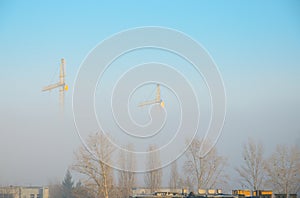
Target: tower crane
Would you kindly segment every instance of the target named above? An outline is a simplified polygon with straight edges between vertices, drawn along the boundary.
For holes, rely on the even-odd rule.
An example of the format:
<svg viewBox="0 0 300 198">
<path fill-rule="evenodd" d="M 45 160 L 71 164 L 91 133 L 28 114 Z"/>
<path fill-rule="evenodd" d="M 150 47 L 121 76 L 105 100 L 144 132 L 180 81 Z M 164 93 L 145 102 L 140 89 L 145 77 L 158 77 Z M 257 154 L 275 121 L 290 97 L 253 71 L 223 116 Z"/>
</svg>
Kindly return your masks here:
<svg viewBox="0 0 300 198">
<path fill-rule="evenodd" d="M 59 88 L 59 100 L 62 108 L 64 105 L 64 92 L 68 90 L 68 86 L 65 82 L 65 62 L 64 58 L 61 59 L 60 70 L 59 77 L 59 81 L 60 82 L 43 87 L 42 91 L 51 91 L 53 89 Z"/>
<path fill-rule="evenodd" d="M 165 104 L 163 100 L 161 99 L 160 88 L 160 84 L 157 84 L 156 89 L 156 98 L 154 100 L 146 101 L 138 105 L 140 107 L 142 107 L 148 105 L 156 104 L 160 104 L 161 107 L 164 108 Z"/>
</svg>

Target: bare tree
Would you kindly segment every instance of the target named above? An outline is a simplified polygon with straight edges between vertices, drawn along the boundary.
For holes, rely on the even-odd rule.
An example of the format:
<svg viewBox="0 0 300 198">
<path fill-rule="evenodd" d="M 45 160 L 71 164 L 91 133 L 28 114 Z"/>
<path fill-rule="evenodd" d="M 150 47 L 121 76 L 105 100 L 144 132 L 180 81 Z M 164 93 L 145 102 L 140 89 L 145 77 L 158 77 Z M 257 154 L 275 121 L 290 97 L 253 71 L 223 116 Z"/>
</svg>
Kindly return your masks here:
<svg viewBox="0 0 300 198">
<path fill-rule="evenodd" d="M 146 164 L 146 166 L 149 171 L 145 173 L 144 180 L 147 187 L 153 192 L 157 190 L 161 187 L 162 177 L 162 169 L 156 169 L 156 167 L 159 167 L 161 163 L 159 153 L 156 151 L 157 149 L 155 145 L 150 145 L 148 149 L 148 158 Z"/>
<path fill-rule="evenodd" d="M 47 185 L 49 189 L 49 197 L 52 198 L 62 198 L 63 194 L 62 185 L 60 181 L 50 181 Z"/>
<path fill-rule="evenodd" d="M 178 186 L 179 179 L 179 175 L 177 167 L 177 163 L 175 160 L 173 163 L 172 161 L 171 168 L 170 176 L 169 187 L 172 189 L 176 189 Z"/>
<path fill-rule="evenodd" d="M 293 145 L 290 149 L 286 146 L 278 145 L 276 150 L 268 160 L 266 164 L 267 181 L 271 186 L 277 193 L 283 193 L 287 195 L 287 198 L 290 193 L 298 193 L 300 190 L 300 153 L 299 148 Z"/>
<path fill-rule="evenodd" d="M 264 150 L 262 144 L 258 143 L 255 143 L 253 140 L 249 139 L 247 143 L 247 144 L 244 145 L 243 152 L 243 161 L 244 163 L 239 167 L 235 169 L 238 173 L 241 179 L 240 182 L 247 187 L 255 191 L 261 189 L 264 181 L 264 160 L 263 156 Z"/>
<path fill-rule="evenodd" d="M 191 178 L 188 174 L 186 177 L 180 177 L 178 182 L 178 186 L 179 186 L 184 189 L 188 190 L 189 192 L 193 192 L 194 190 L 194 186 Z"/>
<path fill-rule="evenodd" d="M 92 198 L 92 197 L 89 193 L 89 191 L 86 187 L 82 185 L 81 181 L 78 181 L 75 186 L 73 190 L 73 194 L 74 198 Z"/>
<path fill-rule="evenodd" d="M 110 197 L 110 193 L 113 192 L 113 173 L 112 168 L 108 166 L 105 162 L 109 162 L 112 154 L 114 150 L 112 146 L 109 143 L 108 139 L 101 133 L 97 133 L 94 135 L 90 135 L 86 142 L 90 150 L 89 152 L 85 147 L 81 147 L 75 154 L 76 159 L 75 163 L 72 167 L 72 169 L 86 176 L 86 179 L 82 181 L 86 187 L 91 191 L 90 194 L 94 194 L 96 198 L 97 197 L 102 197 L 106 198 Z"/>
<path fill-rule="evenodd" d="M 119 186 L 121 197 L 127 198 L 130 196 L 131 190 L 135 185 L 136 180 L 134 171 L 135 167 L 135 163 L 136 163 L 134 155 L 132 152 L 128 152 L 124 153 L 125 152 L 120 152 L 119 154 L 119 158 L 120 168 L 123 170 L 119 170 L 118 173 Z M 134 149 L 132 144 L 129 144 L 126 148 L 126 150 L 131 151 L 135 150 Z"/>
<path fill-rule="evenodd" d="M 227 159 L 219 155 L 215 147 L 213 147 L 207 155 L 203 156 L 201 150 L 201 149 L 208 145 L 207 143 L 195 138 L 191 143 L 186 153 L 187 160 L 184 165 L 184 171 L 188 174 L 192 176 L 192 181 L 197 184 L 197 189 L 206 188 L 215 188 L 219 185 L 226 184 L 226 180 L 228 176 L 225 174 L 224 169 L 227 164 Z"/>
</svg>

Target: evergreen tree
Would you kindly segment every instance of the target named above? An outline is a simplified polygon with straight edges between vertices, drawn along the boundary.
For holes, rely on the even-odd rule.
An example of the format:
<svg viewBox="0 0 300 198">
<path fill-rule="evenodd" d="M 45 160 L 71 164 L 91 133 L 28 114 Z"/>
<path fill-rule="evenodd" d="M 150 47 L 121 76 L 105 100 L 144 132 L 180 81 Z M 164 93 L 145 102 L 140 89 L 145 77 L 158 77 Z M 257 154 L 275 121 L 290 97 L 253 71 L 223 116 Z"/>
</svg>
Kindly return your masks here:
<svg viewBox="0 0 300 198">
<path fill-rule="evenodd" d="M 74 182 L 72 180 L 72 176 L 69 170 L 67 170 L 65 177 L 62 183 L 62 190 L 63 198 L 73 198 L 73 193 L 72 195 L 73 189 Z"/>
</svg>

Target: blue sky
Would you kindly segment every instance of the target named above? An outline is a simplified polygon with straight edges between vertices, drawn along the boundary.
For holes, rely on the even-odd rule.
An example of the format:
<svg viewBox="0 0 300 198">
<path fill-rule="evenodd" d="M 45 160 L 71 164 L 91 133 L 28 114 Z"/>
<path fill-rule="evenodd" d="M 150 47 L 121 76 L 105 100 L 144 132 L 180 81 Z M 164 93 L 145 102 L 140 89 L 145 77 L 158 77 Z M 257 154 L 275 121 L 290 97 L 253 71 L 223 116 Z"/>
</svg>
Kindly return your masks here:
<svg viewBox="0 0 300 198">
<path fill-rule="evenodd" d="M 125 3 L 121 1 L 87 1 L 83 3 L 55 1 L 11 1 L 1 0 L 0 5 L 0 86 L 1 90 L 0 117 L 0 153 L 1 159 L 0 170 L 0 184 L 14 183 L 33 184 L 45 183 L 53 179 L 60 179 L 68 166 L 72 163 L 72 153 L 81 143 L 75 135 L 71 111 L 71 92 L 67 93 L 65 121 L 60 121 L 57 108 L 57 94 L 54 90 L 51 94 L 40 93 L 42 87 L 50 83 L 59 65 L 60 58 L 65 57 L 67 64 L 67 80 L 71 88 L 81 63 L 91 49 L 104 39 L 122 30 L 143 26 L 161 26 L 176 29 L 185 33 L 200 43 L 210 54 L 217 64 L 223 77 L 228 97 L 227 118 L 222 136 L 217 146 L 234 162 L 238 161 L 239 153 L 236 152 L 249 136 L 265 143 L 268 153 L 277 144 L 295 143 L 299 140 L 300 85 L 299 81 L 300 71 L 300 1 L 295 1 L 157 1 L 129 1 Z M 54 163 L 48 173 L 40 172 L 41 177 L 29 177 L 37 169 L 41 153 L 47 153 L 48 164 Z M 59 133 L 60 125 L 68 132 L 64 134 Z M 32 144 L 39 146 L 40 152 L 36 151 Z M 62 150 L 58 155 L 54 149 Z M 14 164 L 25 164 L 21 167 Z M 15 148 L 10 145 L 17 144 Z"/>
</svg>

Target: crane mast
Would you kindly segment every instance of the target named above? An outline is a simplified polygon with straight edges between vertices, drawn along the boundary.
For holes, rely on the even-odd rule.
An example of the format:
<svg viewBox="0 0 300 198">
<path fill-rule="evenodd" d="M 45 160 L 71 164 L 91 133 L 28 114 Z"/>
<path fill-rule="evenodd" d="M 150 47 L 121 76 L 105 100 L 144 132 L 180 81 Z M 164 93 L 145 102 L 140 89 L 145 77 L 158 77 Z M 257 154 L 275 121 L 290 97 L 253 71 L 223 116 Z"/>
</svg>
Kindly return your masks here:
<svg viewBox="0 0 300 198">
<path fill-rule="evenodd" d="M 63 109 L 64 103 L 64 92 L 68 90 L 68 87 L 65 82 L 65 61 L 63 57 L 61 60 L 60 69 L 59 78 L 59 82 L 57 83 L 46 86 L 41 90 L 44 91 L 51 91 L 52 89 L 59 88 L 59 97 L 60 105 Z"/>
<path fill-rule="evenodd" d="M 64 104 L 64 97 L 65 85 L 66 87 L 65 82 L 65 61 L 62 57 L 60 67 L 60 83 L 61 87 L 60 85 L 59 95 L 60 95 L 59 97 L 60 103 L 63 108 Z"/>
</svg>

